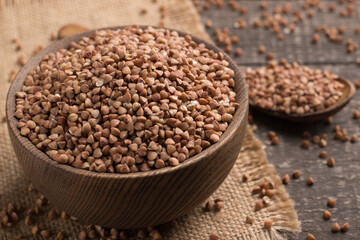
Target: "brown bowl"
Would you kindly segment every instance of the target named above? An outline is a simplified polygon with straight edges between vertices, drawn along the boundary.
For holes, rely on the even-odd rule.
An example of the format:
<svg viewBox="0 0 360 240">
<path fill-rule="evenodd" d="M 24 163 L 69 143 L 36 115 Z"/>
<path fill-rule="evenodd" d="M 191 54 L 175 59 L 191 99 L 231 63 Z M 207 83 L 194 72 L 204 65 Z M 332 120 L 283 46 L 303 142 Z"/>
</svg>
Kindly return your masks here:
<svg viewBox="0 0 360 240">
<path fill-rule="evenodd" d="M 193 40 L 198 43 L 203 43 L 210 49 L 216 52 L 222 52 L 226 60 L 230 63 L 229 67 L 234 70 L 236 86 L 235 90 L 237 94 L 236 100 L 240 105 L 236 111 L 233 120 L 218 142 L 200 153 L 188 159 L 176 167 L 166 167 L 162 169 L 127 174 L 109 173 L 100 173 L 79 169 L 53 161 L 43 152 L 39 150 L 25 137 L 21 136 L 17 124 L 18 120 L 14 117 L 15 107 L 15 93 L 20 91 L 28 72 L 36 67 L 45 55 L 67 47 L 71 41 L 79 41 L 82 37 L 91 35 L 95 30 L 93 30 L 55 42 L 32 58 L 20 71 L 11 85 L 7 96 L 6 109 L 9 134 L 17 157 L 27 177 L 36 188 L 60 210 L 64 211 L 87 224 L 94 224 L 121 229 L 132 229 L 158 225 L 176 219 L 198 206 L 210 196 L 220 185 L 228 175 L 237 158 L 240 151 L 247 124 L 248 94 L 245 81 L 236 64 L 222 51 L 213 45 L 193 36 Z M 178 31 L 181 36 L 186 34 Z M 122 26 L 110 29 L 124 28 Z"/>
</svg>

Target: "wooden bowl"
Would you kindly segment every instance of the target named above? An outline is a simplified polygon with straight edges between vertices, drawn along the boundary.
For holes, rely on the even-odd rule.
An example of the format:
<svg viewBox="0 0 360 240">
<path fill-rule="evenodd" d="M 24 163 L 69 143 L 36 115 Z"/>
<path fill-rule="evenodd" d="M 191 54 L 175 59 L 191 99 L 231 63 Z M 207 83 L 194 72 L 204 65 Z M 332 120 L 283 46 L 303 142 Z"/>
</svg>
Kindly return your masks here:
<svg viewBox="0 0 360 240">
<path fill-rule="evenodd" d="M 344 84 L 343 94 L 337 102 L 333 105 L 325 109 L 316 112 L 303 114 L 299 115 L 300 114 L 288 114 L 280 112 L 264 109 L 258 106 L 254 105 L 250 103 L 250 107 L 255 110 L 273 117 L 284 119 L 292 122 L 305 123 L 310 123 L 322 121 L 326 120 L 329 117 L 334 115 L 347 105 L 354 96 L 356 91 L 354 85 L 349 81 L 345 79 L 340 78 L 336 80 Z"/>
<path fill-rule="evenodd" d="M 82 222 L 86 224 L 93 224 L 120 229 L 132 229 L 158 225 L 180 217 L 205 201 L 220 185 L 228 175 L 237 158 L 240 151 L 247 124 L 248 96 L 245 80 L 236 64 L 222 51 L 213 45 L 193 36 L 193 40 L 199 43 L 203 43 L 210 49 L 216 52 L 222 52 L 226 60 L 230 63 L 229 67 L 234 70 L 235 74 L 237 101 L 240 105 L 236 111 L 233 120 L 218 142 L 200 153 L 188 159 L 176 167 L 166 167 L 162 169 L 127 174 L 109 173 L 100 173 L 79 169 L 53 161 L 43 152 L 39 150 L 25 137 L 21 136 L 17 126 L 17 120 L 14 116 L 15 108 L 15 93 L 21 90 L 25 78 L 30 70 L 34 69 L 45 55 L 67 47 L 71 41 L 79 41 L 82 37 L 91 35 L 95 30 L 93 30 L 58 41 L 40 52 L 27 63 L 20 71 L 11 85 L 7 97 L 6 108 L 8 129 L 15 153 L 25 173 L 33 185 L 60 210 L 78 218 Z M 181 36 L 186 34 L 178 31 Z M 110 29 L 122 28 L 123 26 Z"/>
</svg>

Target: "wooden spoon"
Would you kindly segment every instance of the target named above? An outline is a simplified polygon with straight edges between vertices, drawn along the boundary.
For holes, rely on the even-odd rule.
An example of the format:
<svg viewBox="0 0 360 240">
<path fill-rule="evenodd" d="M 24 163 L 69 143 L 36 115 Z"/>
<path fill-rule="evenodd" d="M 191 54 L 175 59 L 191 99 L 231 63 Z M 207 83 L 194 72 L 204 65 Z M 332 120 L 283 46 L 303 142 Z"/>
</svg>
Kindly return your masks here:
<svg viewBox="0 0 360 240">
<path fill-rule="evenodd" d="M 75 24 L 67 24 L 60 28 L 58 32 L 58 37 L 59 39 L 63 39 L 68 37 L 88 31 L 89 29 L 83 26 Z"/>
<path fill-rule="evenodd" d="M 353 84 L 349 81 L 344 79 L 339 78 L 335 80 L 344 84 L 343 93 L 341 97 L 337 102 L 337 103 L 323 110 L 311 113 L 301 114 L 302 115 L 296 114 L 288 114 L 281 112 L 264 109 L 258 106 L 256 106 L 250 103 L 250 107 L 255 110 L 274 117 L 283 119 L 294 122 L 305 123 L 309 123 L 316 122 L 324 120 L 340 111 L 344 107 L 348 104 L 355 94 L 355 88 Z"/>
</svg>

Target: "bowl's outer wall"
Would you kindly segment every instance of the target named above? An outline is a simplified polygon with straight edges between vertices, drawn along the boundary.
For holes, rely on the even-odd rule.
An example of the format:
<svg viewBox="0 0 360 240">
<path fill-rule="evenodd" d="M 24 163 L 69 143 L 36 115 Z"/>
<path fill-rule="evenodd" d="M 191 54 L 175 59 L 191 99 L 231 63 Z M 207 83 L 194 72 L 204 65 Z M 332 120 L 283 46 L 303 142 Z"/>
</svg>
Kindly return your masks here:
<svg viewBox="0 0 360 240">
<path fill-rule="evenodd" d="M 47 48 L 32 59 L 29 64 L 21 70 L 10 89 L 7 100 L 7 113 L 9 134 L 17 157 L 26 175 L 34 186 L 43 194 L 57 207 L 87 224 L 95 224 L 107 227 L 114 227 L 120 229 L 132 229 L 158 225 L 175 219 L 185 214 L 206 200 L 220 185 L 228 175 L 238 156 L 245 133 L 247 121 L 247 91 L 244 79 L 235 63 L 226 54 L 224 58 L 230 62 L 230 68 L 234 69 L 235 73 L 237 100 L 240 104 L 230 125 L 217 144 L 211 146 L 206 150 L 176 167 L 169 167 L 144 173 L 124 175 L 120 174 L 101 174 L 73 168 L 73 167 L 59 164 L 51 160 L 47 155 L 40 151 L 26 138 L 21 136 L 16 126 L 17 121 L 13 115 L 15 108 L 15 93 L 20 90 L 27 73 L 36 66 L 45 54 L 59 49 L 59 43 L 56 48 Z M 62 47 L 67 46 L 70 40 L 79 40 L 82 34 L 64 40 Z M 213 46 L 206 43 L 207 47 L 216 51 L 221 51 Z M 202 41 L 194 37 L 195 42 L 204 42 Z"/>
</svg>

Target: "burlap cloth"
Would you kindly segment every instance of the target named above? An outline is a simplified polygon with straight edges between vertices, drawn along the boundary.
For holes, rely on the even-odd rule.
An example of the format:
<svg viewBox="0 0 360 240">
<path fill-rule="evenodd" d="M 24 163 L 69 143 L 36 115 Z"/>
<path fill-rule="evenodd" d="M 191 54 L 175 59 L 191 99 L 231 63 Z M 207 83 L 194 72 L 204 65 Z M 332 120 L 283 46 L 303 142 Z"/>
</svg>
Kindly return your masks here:
<svg viewBox="0 0 360 240">
<path fill-rule="evenodd" d="M 91 28 L 131 24 L 141 24 L 158 25 L 160 18 L 159 7 L 164 6 L 166 10 L 165 26 L 191 33 L 210 41 L 201 23 L 198 15 L 190 0 L 165 0 L 154 3 L 154 1 L 112 0 L 93 1 L 87 0 L 57 0 L 0 0 L 0 101 L 0 115 L 4 116 L 6 94 L 9 86 L 8 77 L 11 71 L 16 65 L 17 58 L 21 53 L 29 57 L 34 48 L 40 45 L 47 46 L 50 42 L 50 34 L 55 33 L 63 25 L 69 23 L 76 23 Z M 224 209 L 217 213 L 211 212 L 203 213 L 201 206 L 179 219 L 177 228 L 167 228 L 162 232 L 165 239 L 208 239 L 211 233 L 217 233 L 223 239 L 284 239 L 300 230 L 300 225 L 293 204 L 286 191 L 273 165 L 269 164 L 261 143 L 257 140 L 249 126 L 240 156 L 229 176 L 222 185 L 212 196 L 224 198 Z M 9 202 L 22 203 L 26 208 L 33 207 L 38 194 L 27 192 L 28 182 L 18 164 L 8 136 L 6 123 L 1 123 L 0 128 L 0 209 L 4 209 Z M 82 224 L 69 220 L 59 219 L 48 222 L 46 214 L 36 218 L 36 223 L 41 229 L 46 228 L 55 234 L 62 229 L 70 239 L 76 239 L 79 232 L 85 228 Z M 257 212 L 254 211 L 254 204 L 259 197 L 251 194 L 251 189 L 265 181 L 272 181 L 276 185 L 274 198 L 270 206 Z M 10 229 L 0 229 L 0 239 L 13 239 L 20 233 L 24 233 L 31 238 L 31 226 L 26 226 L 23 219 Z M 10 41 L 17 36 L 23 44 L 24 50 L 18 53 L 15 50 L 15 45 Z M 273 227 L 271 231 L 265 230 L 262 223 L 266 219 L 272 219 Z M 254 224 L 245 224 L 246 215 L 254 218 Z M 247 183 L 242 182 L 243 173 L 249 174 L 250 179 Z M 141 9 L 147 9 L 147 14 L 140 15 Z"/>
</svg>

